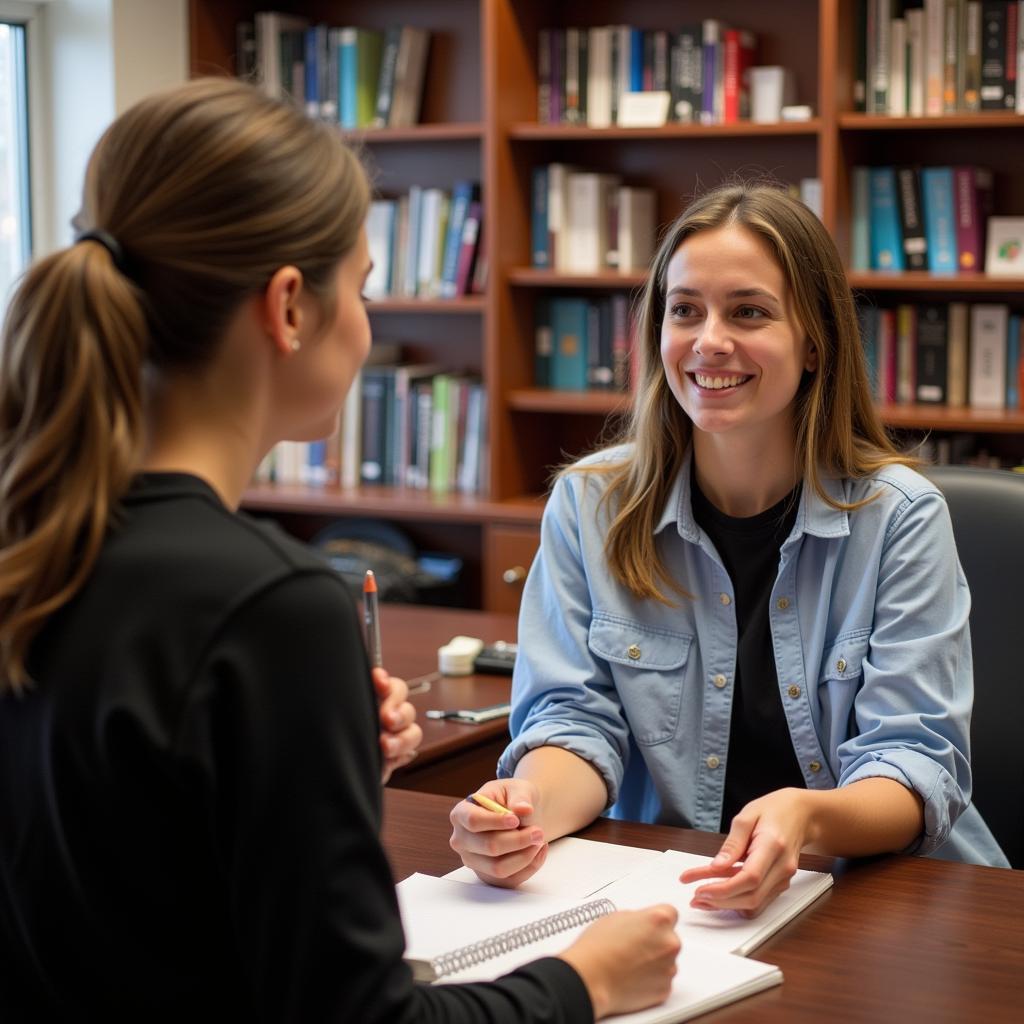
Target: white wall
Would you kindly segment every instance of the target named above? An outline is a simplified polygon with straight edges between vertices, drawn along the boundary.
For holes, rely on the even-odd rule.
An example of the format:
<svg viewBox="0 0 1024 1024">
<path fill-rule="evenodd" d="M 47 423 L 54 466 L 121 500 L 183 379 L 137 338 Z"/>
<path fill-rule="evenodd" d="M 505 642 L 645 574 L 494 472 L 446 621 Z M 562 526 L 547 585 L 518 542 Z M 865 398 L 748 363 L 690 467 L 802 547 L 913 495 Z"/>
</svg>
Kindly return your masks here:
<svg viewBox="0 0 1024 1024">
<path fill-rule="evenodd" d="M 36 20 L 42 55 L 37 73 L 42 79 L 36 92 L 44 99 L 43 108 L 33 127 L 40 143 L 34 168 L 34 184 L 37 189 L 35 251 L 37 256 L 71 242 L 70 220 L 78 209 L 86 161 L 99 136 L 116 115 L 148 92 L 188 78 L 187 0 L 50 0 L 39 8 Z"/>
</svg>

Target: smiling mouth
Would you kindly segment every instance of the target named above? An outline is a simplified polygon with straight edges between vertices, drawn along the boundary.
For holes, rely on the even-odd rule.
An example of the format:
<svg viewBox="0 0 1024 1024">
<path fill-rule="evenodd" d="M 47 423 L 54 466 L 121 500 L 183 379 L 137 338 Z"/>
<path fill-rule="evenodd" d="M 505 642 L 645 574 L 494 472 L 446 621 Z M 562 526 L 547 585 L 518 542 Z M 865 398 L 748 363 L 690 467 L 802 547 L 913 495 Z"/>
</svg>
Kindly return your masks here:
<svg viewBox="0 0 1024 1024">
<path fill-rule="evenodd" d="M 701 373 L 688 373 L 687 375 L 696 385 L 700 390 L 719 391 L 738 387 L 752 379 L 751 375 L 734 374 L 722 375 L 708 375 Z"/>
</svg>

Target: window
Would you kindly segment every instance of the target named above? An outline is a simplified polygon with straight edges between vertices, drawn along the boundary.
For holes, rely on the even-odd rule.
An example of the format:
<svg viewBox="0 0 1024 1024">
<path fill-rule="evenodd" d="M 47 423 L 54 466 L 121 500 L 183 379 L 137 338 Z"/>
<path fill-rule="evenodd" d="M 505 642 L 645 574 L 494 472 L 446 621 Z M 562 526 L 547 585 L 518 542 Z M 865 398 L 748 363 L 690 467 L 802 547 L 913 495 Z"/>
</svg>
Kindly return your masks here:
<svg viewBox="0 0 1024 1024">
<path fill-rule="evenodd" d="M 0 305 L 5 306 L 13 284 L 25 269 L 30 258 L 32 233 L 30 184 L 26 58 L 26 31 L 23 25 L 0 21 Z"/>
</svg>

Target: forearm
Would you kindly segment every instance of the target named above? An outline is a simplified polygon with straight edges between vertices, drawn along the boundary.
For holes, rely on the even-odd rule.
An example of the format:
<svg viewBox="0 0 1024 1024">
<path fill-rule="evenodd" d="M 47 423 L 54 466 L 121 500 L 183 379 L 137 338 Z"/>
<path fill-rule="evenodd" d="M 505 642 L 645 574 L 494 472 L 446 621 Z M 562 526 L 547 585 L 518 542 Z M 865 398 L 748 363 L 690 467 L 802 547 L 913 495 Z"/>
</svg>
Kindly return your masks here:
<svg viewBox="0 0 1024 1024">
<path fill-rule="evenodd" d="M 852 857 L 899 851 L 910 845 L 920 834 L 924 825 L 923 802 L 917 793 L 898 782 L 885 778 L 869 778 L 829 791 L 807 790 L 806 797 L 808 810 L 807 849 L 834 856 Z"/>
<path fill-rule="evenodd" d="M 530 751 L 518 762 L 514 777 L 527 779 L 536 786 L 538 797 L 535 819 L 541 826 L 548 841 L 575 831 L 591 823 L 605 808 L 608 796 L 603 778 L 591 764 L 577 755 L 562 748 L 551 746 L 541 746 Z"/>
</svg>

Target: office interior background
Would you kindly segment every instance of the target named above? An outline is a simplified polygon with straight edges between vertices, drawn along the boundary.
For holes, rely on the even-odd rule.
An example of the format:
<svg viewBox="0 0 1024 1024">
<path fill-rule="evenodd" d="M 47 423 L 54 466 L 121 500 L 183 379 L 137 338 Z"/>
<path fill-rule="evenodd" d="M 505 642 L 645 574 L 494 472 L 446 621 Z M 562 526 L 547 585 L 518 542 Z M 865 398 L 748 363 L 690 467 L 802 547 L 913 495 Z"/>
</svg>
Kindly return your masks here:
<svg viewBox="0 0 1024 1024">
<path fill-rule="evenodd" d="M 356 580 L 370 559 L 381 569 L 386 599 L 514 611 L 537 544 L 544 496 L 554 469 L 614 433 L 630 403 L 630 317 L 657 234 L 697 190 L 736 176 L 783 182 L 815 209 L 838 243 L 859 302 L 882 415 L 897 438 L 932 461 L 1015 468 L 1024 459 L 1019 300 L 1024 281 L 1013 240 L 1024 211 L 1024 104 L 1017 96 L 1017 4 L 801 0 L 769 8 L 744 0 L 699 4 L 501 0 L 393 0 L 373 5 L 323 0 L 286 0 L 273 6 L 241 0 L 0 0 L 0 290 L 5 295 L 29 259 L 68 243 L 87 154 L 108 122 L 142 95 L 197 73 L 246 74 L 333 124 L 361 149 L 378 187 L 368 226 L 377 270 L 369 290 L 375 349 L 345 408 L 338 434 L 319 445 L 284 445 L 267 460 L 246 497 L 245 508 L 322 547 L 338 568 Z M 954 238 L 942 264 L 930 195 L 950 183 L 974 190 L 974 244 Z M 974 47 L 983 84 L 994 81 L 970 26 L 1001 8 L 1003 99 L 970 97 Z M 935 10 L 949 10 L 938 99 L 927 77 L 927 32 Z M 1006 237 L 996 264 L 986 265 L 982 239 L 991 215 Z M 982 386 L 982 336 L 996 347 L 1001 373 Z M 694 59 L 707 80 L 694 92 Z"/>
</svg>

